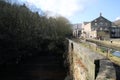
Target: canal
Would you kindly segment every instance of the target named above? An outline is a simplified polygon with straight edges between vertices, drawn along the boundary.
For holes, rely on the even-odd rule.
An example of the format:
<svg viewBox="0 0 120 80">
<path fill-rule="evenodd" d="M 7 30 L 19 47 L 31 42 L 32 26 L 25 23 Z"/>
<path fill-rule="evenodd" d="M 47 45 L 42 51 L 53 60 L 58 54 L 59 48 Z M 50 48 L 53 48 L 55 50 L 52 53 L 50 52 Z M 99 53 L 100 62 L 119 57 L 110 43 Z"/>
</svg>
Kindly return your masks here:
<svg viewBox="0 0 120 80">
<path fill-rule="evenodd" d="M 42 54 L 44 55 L 38 55 L 32 56 L 23 60 L 17 64 L 9 63 L 11 62 L 1 65 L 0 66 L 0 80 L 64 80 L 65 76 L 66 78 L 66 73 L 65 69 L 63 65 L 63 61 L 62 57 L 58 56 L 60 55 L 46 54 L 48 55 Z"/>
<path fill-rule="evenodd" d="M 109 50 L 110 51 L 109 55 L 110 53 L 112 55 L 120 58 L 120 51 L 118 51 L 118 50 L 114 48 L 108 47 L 98 44 L 97 44 L 87 41 L 86 43 L 90 45 L 100 49 L 101 51 L 107 55 L 106 52 L 107 54 Z M 120 80 L 120 75 L 119 77 L 120 71 L 120 65 L 113 63 L 114 67 L 116 71 L 116 80 Z"/>
</svg>

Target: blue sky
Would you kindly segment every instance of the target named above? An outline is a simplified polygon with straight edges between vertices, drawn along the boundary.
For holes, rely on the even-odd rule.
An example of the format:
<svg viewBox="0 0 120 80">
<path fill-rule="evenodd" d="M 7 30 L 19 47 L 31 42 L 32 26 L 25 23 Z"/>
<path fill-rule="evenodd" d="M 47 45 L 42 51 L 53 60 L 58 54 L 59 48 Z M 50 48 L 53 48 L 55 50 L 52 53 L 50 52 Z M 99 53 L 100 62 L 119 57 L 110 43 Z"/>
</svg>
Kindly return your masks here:
<svg viewBox="0 0 120 80">
<path fill-rule="evenodd" d="M 83 21 L 81 22 L 86 21 L 90 21 L 94 19 L 100 15 L 100 11 L 101 12 L 103 16 L 111 21 L 115 21 L 116 19 L 120 19 L 120 9 L 119 11 L 120 5 L 120 1 L 118 0 L 96 0 L 96 2 L 89 4 L 91 5 L 84 6 L 86 7 L 83 12 L 77 13 L 76 12 L 77 17 L 75 16 L 74 15 L 74 20 L 71 18 L 71 20 L 73 20 L 72 22 L 78 22 L 81 21 L 79 22 Z"/>
<path fill-rule="evenodd" d="M 69 19 L 71 23 L 81 23 L 85 21 L 90 21 L 98 17 L 99 17 L 100 12 L 101 12 L 103 16 L 111 21 L 115 21 L 116 19 L 120 19 L 120 9 L 119 11 L 120 5 L 120 0 L 10 0 L 16 3 L 22 4 L 25 3 L 29 8 L 34 9 L 33 6 L 37 8 L 36 10 L 41 10 L 49 14 L 48 15 L 48 16 L 52 16 L 61 15 Z"/>
</svg>

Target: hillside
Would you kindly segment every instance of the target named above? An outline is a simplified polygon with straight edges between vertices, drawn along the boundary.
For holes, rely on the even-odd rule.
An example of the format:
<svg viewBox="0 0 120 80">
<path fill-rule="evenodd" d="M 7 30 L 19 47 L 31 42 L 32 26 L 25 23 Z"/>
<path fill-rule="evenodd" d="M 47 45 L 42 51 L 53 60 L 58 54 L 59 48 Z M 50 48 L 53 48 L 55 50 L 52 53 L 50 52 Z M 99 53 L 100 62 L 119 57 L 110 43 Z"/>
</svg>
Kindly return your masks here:
<svg viewBox="0 0 120 80">
<path fill-rule="evenodd" d="M 116 24 L 114 25 L 120 26 L 120 20 L 119 20 L 112 22 Z"/>
</svg>

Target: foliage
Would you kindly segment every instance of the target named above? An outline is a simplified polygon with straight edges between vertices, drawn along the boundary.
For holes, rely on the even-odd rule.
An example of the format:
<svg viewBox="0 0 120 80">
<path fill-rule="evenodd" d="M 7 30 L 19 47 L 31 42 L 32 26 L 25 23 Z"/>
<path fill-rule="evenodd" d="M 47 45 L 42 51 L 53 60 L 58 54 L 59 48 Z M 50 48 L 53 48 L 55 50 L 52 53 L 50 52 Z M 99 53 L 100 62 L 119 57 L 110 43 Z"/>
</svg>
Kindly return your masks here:
<svg viewBox="0 0 120 80">
<path fill-rule="evenodd" d="M 39 53 L 42 51 L 49 51 L 55 52 L 55 50 L 59 52 L 64 52 L 64 43 L 65 37 L 70 36 L 71 32 L 71 26 L 69 21 L 65 18 L 60 16 L 55 18 L 49 17 L 49 18 L 45 16 L 39 15 L 38 12 L 31 12 L 25 5 L 25 4 L 21 6 L 20 5 L 7 3 L 3 0 L 1 0 L 0 3 L 0 57 L 1 55 L 0 59 L 5 59 L 9 57 L 10 58 L 16 56 L 14 57 L 21 55 L 27 55 L 30 53 Z"/>
</svg>

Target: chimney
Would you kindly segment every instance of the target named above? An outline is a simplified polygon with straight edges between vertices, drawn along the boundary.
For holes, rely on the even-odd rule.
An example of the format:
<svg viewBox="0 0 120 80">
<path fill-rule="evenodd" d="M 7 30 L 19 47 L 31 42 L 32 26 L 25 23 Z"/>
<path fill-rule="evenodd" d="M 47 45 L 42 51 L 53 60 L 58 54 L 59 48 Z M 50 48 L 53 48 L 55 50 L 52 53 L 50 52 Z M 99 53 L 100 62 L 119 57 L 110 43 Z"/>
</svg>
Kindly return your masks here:
<svg viewBox="0 0 120 80">
<path fill-rule="evenodd" d="M 102 13 L 100 11 L 100 16 L 102 16 Z"/>
</svg>

